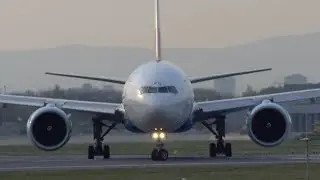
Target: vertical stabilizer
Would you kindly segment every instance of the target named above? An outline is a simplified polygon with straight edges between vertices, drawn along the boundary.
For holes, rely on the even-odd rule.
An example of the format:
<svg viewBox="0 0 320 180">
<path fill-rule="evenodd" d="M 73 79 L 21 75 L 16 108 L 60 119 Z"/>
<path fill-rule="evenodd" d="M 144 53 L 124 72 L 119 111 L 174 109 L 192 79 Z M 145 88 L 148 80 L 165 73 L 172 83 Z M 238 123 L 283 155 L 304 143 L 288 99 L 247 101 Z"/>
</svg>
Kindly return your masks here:
<svg viewBox="0 0 320 180">
<path fill-rule="evenodd" d="M 161 44 L 160 29 L 159 12 L 159 0 L 155 0 L 155 46 L 156 60 L 157 62 L 161 61 Z"/>
</svg>

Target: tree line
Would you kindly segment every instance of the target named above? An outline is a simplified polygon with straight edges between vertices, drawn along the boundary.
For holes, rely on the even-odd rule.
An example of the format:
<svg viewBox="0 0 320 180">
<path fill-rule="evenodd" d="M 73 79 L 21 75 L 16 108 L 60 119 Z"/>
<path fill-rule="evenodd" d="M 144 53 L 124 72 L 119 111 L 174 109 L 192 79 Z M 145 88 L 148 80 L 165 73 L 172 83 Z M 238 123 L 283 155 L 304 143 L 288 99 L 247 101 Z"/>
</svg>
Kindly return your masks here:
<svg viewBox="0 0 320 180">
<path fill-rule="evenodd" d="M 93 101 L 107 102 L 116 103 L 121 103 L 122 91 L 112 86 L 96 87 L 88 83 L 86 83 L 79 87 L 68 88 L 66 89 L 60 87 L 59 85 L 55 85 L 51 88 L 43 90 L 34 91 L 28 90 L 21 92 L 14 92 L 8 93 L 14 95 L 34 96 L 38 97 L 59 98 L 76 100 Z M 2 110 L 1 117 L 2 121 L 9 122 L 17 122 L 21 124 L 22 129 L 25 129 L 25 124 L 27 120 L 31 114 L 35 109 L 34 107 L 16 106 L 9 106 L 4 110 L 6 111 Z M 313 88 L 320 88 L 320 83 L 315 84 L 289 85 L 284 85 L 276 87 L 272 86 L 257 91 L 252 88 L 252 86 L 248 85 L 246 90 L 240 96 L 249 96 L 275 93 L 292 91 L 297 90 L 301 90 Z M 235 97 L 231 95 L 222 95 L 213 89 L 203 88 L 194 88 L 195 97 L 195 101 L 206 101 L 222 99 Z M 91 124 L 89 127 L 87 123 L 92 121 L 88 121 L 87 117 L 83 117 L 79 116 L 76 121 L 72 121 L 74 126 L 79 127 L 83 124 L 87 124 L 85 128 L 91 129 Z"/>
<path fill-rule="evenodd" d="M 34 96 L 38 97 L 59 98 L 77 100 L 92 101 L 96 101 L 116 103 L 121 103 L 122 89 L 120 90 L 112 86 L 107 86 L 102 88 L 96 87 L 88 83 L 84 83 L 81 87 L 76 87 L 65 89 L 62 88 L 58 85 L 54 85 L 53 88 L 42 90 L 35 91 L 27 90 L 23 92 L 14 92 L 8 93 L 13 95 Z M 314 84 L 310 83 L 308 84 L 285 85 L 274 87 L 276 86 L 272 86 L 258 90 L 254 90 L 252 86 L 248 85 L 245 91 L 240 96 L 252 96 L 257 95 L 268 94 L 301 90 L 317 88 L 320 88 L 320 83 Z M 213 89 L 203 88 L 194 88 L 195 97 L 195 101 L 217 100 L 219 99 L 234 98 L 234 95 L 222 95 Z"/>
</svg>

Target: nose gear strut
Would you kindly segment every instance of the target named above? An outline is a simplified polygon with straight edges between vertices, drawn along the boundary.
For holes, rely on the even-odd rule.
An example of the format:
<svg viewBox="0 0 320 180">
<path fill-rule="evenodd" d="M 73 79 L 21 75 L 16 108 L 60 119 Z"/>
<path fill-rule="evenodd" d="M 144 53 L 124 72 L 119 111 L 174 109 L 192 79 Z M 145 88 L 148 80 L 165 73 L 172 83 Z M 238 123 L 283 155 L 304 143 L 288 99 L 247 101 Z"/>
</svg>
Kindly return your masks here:
<svg viewBox="0 0 320 180">
<path fill-rule="evenodd" d="M 151 159 L 155 161 L 164 161 L 168 159 L 168 151 L 164 148 L 164 144 L 163 141 L 164 137 L 162 138 L 159 136 L 157 136 L 156 139 L 157 143 L 156 141 L 156 148 L 153 149 L 151 153 Z M 154 132 L 160 134 L 165 132 Z"/>
</svg>

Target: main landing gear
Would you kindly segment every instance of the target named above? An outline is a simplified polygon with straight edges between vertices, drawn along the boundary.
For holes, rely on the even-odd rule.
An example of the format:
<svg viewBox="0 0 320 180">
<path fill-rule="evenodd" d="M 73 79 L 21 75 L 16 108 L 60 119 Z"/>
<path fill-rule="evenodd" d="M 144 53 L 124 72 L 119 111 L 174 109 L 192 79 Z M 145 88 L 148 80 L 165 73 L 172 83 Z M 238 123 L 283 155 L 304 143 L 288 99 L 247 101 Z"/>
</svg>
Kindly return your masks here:
<svg viewBox="0 0 320 180">
<path fill-rule="evenodd" d="M 154 161 L 164 161 L 168 159 L 168 152 L 165 148 L 164 150 L 164 145 L 163 141 L 166 137 L 166 135 L 165 133 L 160 131 L 161 132 L 154 132 L 151 137 L 157 141 L 156 146 L 151 153 L 151 159 Z"/>
<path fill-rule="evenodd" d="M 116 125 L 116 123 L 112 123 L 111 125 L 107 125 L 102 122 L 103 120 L 103 119 L 98 117 L 92 119 L 93 123 L 93 127 L 94 145 L 89 145 L 88 150 L 88 159 L 94 159 L 95 156 L 103 156 L 103 159 L 109 159 L 110 157 L 110 149 L 109 145 L 103 145 L 102 143 L 104 139 L 104 138 Z M 105 132 L 101 131 L 103 126 L 108 128 Z"/>
<path fill-rule="evenodd" d="M 218 153 L 219 154 L 222 154 L 226 156 L 227 157 L 231 157 L 232 155 L 232 148 L 230 143 L 225 143 L 223 139 L 224 136 L 225 138 L 225 116 L 218 116 L 220 117 L 216 117 L 214 122 L 209 124 L 209 123 L 203 121 L 202 124 L 210 131 L 216 136 L 217 141 L 216 145 L 215 143 L 210 143 L 209 149 L 209 153 L 210 157 L 216 157 Z M 216 125 L 216 129 L 214 130 L 212 127 L 213 123 L 214 124 Z"/>
</svg>

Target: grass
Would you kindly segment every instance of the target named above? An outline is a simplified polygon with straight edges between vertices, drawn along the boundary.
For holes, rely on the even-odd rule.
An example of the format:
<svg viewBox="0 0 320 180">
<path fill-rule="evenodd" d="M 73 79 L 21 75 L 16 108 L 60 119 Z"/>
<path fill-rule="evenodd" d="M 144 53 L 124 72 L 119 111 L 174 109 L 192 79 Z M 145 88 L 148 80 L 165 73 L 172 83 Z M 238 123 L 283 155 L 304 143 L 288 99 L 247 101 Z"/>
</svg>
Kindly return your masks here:
<svg viewBox="0 0 320 180">
<path fill-rule="evenodd" d="M 186 167 L 176 167 L 154 168 L 119 169 L 92 170 L 52 171 L 18 172 L 1 172 L 0 179 L 11 180 L 79 180 L 98 179 L 127 180 L 165 180 L 211 180 L 215 179 L 220 180 L 274 180 L 300 180 L 305 179 L 305 164 L 291 164 L 289 165 L 262 165 L 246 166 L 234 167 L 230 166 L 224 167 L 220 166 Z M 320 164 L 309 164 L 309 178 L 315 180 L 320 178 Z"/>
<path fill-rule="evenodd" d="M 305 152 L 305 148 L 306 146 L 305 142 L 300 141 L 296 140 L 292 140 L 283 143 L 279 146 L 271 148 L 265 148 L 257 145 L 251 141 L 231 141 L 234 155 L 235 154 L 255 153 L 260 154 L 276 154 L 297 153 L 301 153 Z M 87 153 L 88 144 L 68 144 L 59 150 L 52 152 L 46 152 L 39 150 L 33 146 L 29 145 L 20 145 L 0 146 L 0 155 L 48 155 L 67 154 L 86 155 Z M 168 150 L 170 154 L 183 155 L 208 155 L 208 149 L 210 141 L 177 141 L 173 142 L 169 142 L 165 143 L 165 146 Z M 136 142 L 132 143 L 110 143 L 111 154 L 115 154 L 119 155 L 126 154 L 141 155 L 150 154 L 151 150 L 155 147 L 155 143 L 149 143 Z M 320 152 L 320 140 L 316 141 L 312 141 L 310 145 L 310 152 Z"/>
</svg>

